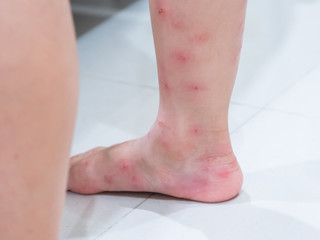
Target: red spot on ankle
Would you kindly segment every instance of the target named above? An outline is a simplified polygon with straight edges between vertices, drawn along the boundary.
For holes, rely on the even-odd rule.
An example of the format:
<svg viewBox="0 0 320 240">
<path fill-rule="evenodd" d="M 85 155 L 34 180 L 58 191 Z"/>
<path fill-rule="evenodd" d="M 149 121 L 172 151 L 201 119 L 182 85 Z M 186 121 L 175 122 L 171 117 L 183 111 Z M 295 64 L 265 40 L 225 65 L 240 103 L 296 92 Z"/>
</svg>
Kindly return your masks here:
<svg viewBox="0 0 320 240">
<path fill-rule="evenodd" d="M 226 178 L 229 177 L 230 173 L 229 169 L 226 167 L 221 167 L 217 169 L 216 172 L 218 176 L 222 178 Z"/>
<path fill-rule="evenodd" d="M 188 181 L 187 182 L 187 186 L 188 190 L 193 191 L 199 191 L 199 189 L 202 189 L 207 187 L 209 183 L 209 181 L 208 177 L 198 176 L 194 178 L 193 178 Z"/>
</svg>

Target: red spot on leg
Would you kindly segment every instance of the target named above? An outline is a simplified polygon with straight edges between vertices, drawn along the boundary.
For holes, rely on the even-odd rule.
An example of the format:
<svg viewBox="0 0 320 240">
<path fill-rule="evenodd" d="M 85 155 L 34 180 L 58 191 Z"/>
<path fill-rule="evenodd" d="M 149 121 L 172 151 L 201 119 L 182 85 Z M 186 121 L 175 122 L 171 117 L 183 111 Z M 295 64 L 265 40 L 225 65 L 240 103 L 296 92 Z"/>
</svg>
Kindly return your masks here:
<svg viewBox="0 0 320 240">
<path fill-rule="evenodd" d="M 175 56 L 178 61 L 183 62 L 187 62 L 188 58 L 187 57 L 184 53 L 178 52 L 174 54 L 176 55 Z"/>
<path fill-rule="evenodd" d="M 163 14 L 164 12 L 163 8 L 160 8 L 158 11 L 159 14 Z"/>
<path fill-rule="evenodd" d="M 172 53 L 174 60 L 180 64 L 184 64 L 188 63 L 191 59 L 190 53 L 186 52 L 188 51 L 183 51 L 177 50 Z"/>
<path fill-rule="evenodd" d="M 164 127 L 164 123 L 160 120 L 158 120 L 158 126 L 160 127 Z"/>
<path fill-rule="evenodd" d="M 192 83 L 190 84 L 186 84 L 185 88 L 188 92 L 197 93 L 206 89 L 206 87 L 199 84 L 195 84 L 197 83 L 193 84 Z"/>
<path fill-rule="evenodd" d="M 173 27 L 174 28 L 180 30 L 180 29 L 184 29 L 185 27 L 184 23 L 179 19 L 174 17 L 171 17 L 171 23 Z"/>
<path fill-rule="evenodd" d="M 210 34 L 206 32 L 198 34 L 196 34 L 192 37 L 190 39 L 191 43 L 200 44 L 207 42 L 210 40 Z"/>
<path fill-rule="evenodd" d="M 161 86 L 166 90 L 170 90 L 170 86 L 166 79 L 162 78 L 158 78 L 160 79 L 159 82 L 160 86 Z"/>
</svg>

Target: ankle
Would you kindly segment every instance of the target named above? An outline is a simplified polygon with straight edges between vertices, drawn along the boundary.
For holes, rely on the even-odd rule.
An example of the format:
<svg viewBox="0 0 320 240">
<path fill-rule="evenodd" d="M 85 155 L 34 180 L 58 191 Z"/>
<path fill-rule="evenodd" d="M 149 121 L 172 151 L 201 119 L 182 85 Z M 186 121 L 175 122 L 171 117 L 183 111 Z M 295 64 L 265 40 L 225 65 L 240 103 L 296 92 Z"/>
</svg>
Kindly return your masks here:
<svg viewBox="0 0 320 240">
<path fill-rule="evenodd" d="M 175 126 L 167 121 L 158 119 L 153 126 L 145 138 L 155 149 L 149 150 L 152 152 L 166 152 L 166 154 L 174 154 L 178 157 L 186 159 L 190 156 L 207 154 L 205 155 L 218 157 L 227 155 L 232 152 L 232 148 L 228 128 L 220 129 L 205 128 L 203 125 L 186 124 L 183 126 Z"/>
</svg>

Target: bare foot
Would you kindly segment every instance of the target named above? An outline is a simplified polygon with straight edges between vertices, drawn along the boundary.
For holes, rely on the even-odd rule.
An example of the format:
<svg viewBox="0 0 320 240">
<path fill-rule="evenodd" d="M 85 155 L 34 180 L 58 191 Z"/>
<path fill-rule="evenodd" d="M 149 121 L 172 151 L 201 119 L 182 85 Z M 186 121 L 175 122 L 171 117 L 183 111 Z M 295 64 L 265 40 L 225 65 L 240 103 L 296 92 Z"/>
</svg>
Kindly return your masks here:
<svg viewBox="0 0 320 240">
<path fill-rule="evenodd" d="M 243 175 L 231 147 L 228 131 L 206 131 L 202 129 L 192 127 L 182 131 L 177 128 L 170 127 L 168 123 L 158 120 L 146 136 L 107 148 L 100 147 L 71 158 L 71 165 L 69 175 L 68 190 L 83 194 L 92 194 L 107 191 L 132 191 L 155 192 L 203 202 L 217 202 L 229 200 L 237 195 L 242 185 Z"/>
</svg>

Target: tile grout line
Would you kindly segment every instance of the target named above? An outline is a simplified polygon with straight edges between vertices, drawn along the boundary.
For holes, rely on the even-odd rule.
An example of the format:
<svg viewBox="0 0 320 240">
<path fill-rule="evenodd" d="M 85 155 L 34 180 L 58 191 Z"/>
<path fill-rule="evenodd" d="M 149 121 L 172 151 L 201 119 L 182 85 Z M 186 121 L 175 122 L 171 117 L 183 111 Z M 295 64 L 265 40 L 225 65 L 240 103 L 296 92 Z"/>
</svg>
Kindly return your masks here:
<svg viewBox="0 0 320 240">
<path fill-rule="evenodd" d="M 239 102 L 231 100 L 230 103 L 231 104 L 235 105 L 249 107 L 247 108 L 261 109 L 261 107 L 249 104 Z"/>
<path fill-rule="evenodd" d="M 247 119 L 241 124 L 230 132 L 230 135 L 234 134 L 236 131 L 240 129 L 253 119 L 258 115 L 264 110 L 266 109 L 263 108 L 261 108 L 256 111 L 258 112 L 255 112 L 252 116 Z"/>
<path fill-rule="evenodd" d="M 131 83 L 119 80 L 115 80 L 107 78 L 100 76 L 98 76 L 88 72 L 85 72 L 83 73 L 89 77 L 93 77 L 97 79 L 99 81 L 105 81 L 113 83 L 118 83 L 124 85 L 126 85 L 138 88 L 142 88 L 156 90 L 160 89 L 157 87 L 150 86 L 142 84 L 139 84 Z"/>
<path fill-rule="evenodd" d="M 94 240 L 98 240 L 101 237 L 106 233 L 112 229 L 112 228 L 118 224 L 129 215 L 135 210 L 139 207 L 149 199 L 151 199 L 149 198 L 155 194 L 153 193 L 151 193 L 151 194 L 129 211 L 118 219 L 115 223 L 110 226 L 106 228 L 106 230 L 97 235 L 94 239 Z"/>
<path fill-rule="evenodd" d="M 320 120 L 320 117 L 310 115 L 294 112 L 283 110 L 281 110 L 269 107 L 267 107 L 264 109 L 269 111 L 281 113 L 294 116 L 298 117 L 302 117 L 311 119 Z"/>
<path fill-rule="evenodd" d="M 298 80 L 294 81 L 291 85 L 284 89 L 276 96 L 264 105 L 263 108 L 267 108 L 268 106 L 269 105 L 281 97 L 284 93 L 288 91 L 304 79 L 311 75 L 320 65 L 320 64 L 317 63 L 312 67 L 303 75 Z"/>
<path fill-rule="evenodd" d="M 314 70 L 320 66 L 320 64 L 317 63 L 307 71 L 304 75 L 289 86 L 283 90 L 276 96 L 265 104 L 254 114 L 239 126 L 230 132 L 230 134 L 232 134 L 245 125 L 265 110 L 267 110 L 275 112 L 280 112 L 285 113 L 285 111 L 280 111 L 275 109 L 269 108 L 268 107 L 270 104 L 280 98 L 284 93 L 288 91 L 298 83 L 309 76 Z M 236 104 L 246 106 L 245 104 L 233 102 Z M 304 115 L 300 115 L 300 116 L 309 117 L 305 115 Z M 252 106 L 248 105 L 251 107 L 254 107 Z M 292 115 L 295 113 L 291 113 Z M 295 115 L 299 115 L 300 114 L 297 114 Z M 289 114 L 289 112 L 286 113 Z"/>
</svg>

